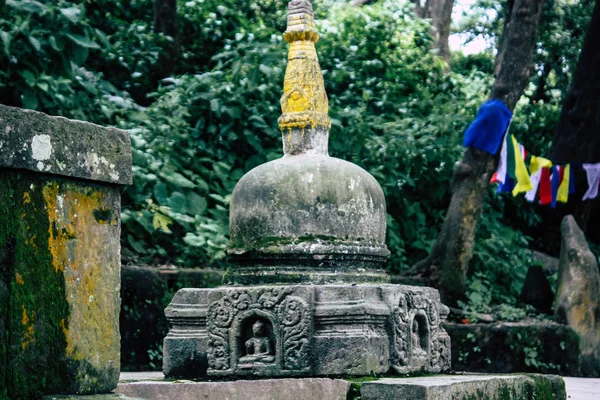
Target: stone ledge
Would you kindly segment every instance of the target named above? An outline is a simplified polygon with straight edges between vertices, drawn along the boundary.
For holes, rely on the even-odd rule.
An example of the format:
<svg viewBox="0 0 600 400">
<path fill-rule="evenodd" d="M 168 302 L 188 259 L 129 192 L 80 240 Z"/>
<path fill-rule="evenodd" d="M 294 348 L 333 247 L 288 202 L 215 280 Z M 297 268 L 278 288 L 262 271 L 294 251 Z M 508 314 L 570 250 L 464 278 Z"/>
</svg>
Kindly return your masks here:
<svg viewBox="0 0 600 400">
<path fill-rule="evenodd" d="M 531 374 L 532 375 L 484 375 L 438 376 L 400 379 L 386 378 L 371 382 L 366 382 L 361 385 L 361 400 L 390 400 L 395 399 L 418 400 L 448 400 L 452 399 L 463 400 L 493 399 L 512 400 L 526 400 L 530 399 L 547 400 L 557 400 L 566 399 L 565 383 L 560 376 Z"/>
<path fill-rule="evenodd" d="M 467 325 L 447 323 L 444 326 L 451 338 L 452 356 L 452 366 L 454 370 L 482 373 L 538 373 L 568 375 L 580 375 L 581 354 L 579 348 L 580 338 L 570 327 L 554 323 L 513 323 L 471 324 Z"/>
<path fill-rule="evenodd" d="M 113 128 L 107 128 L 86 122 L 71 120 L 61 117 L 55 117 L 39 112 L 0 105 L 0 168 L 25 169 L 46 174 L 52 174 L 123 185 L 132 184 L 132 158 L 130 140 L 127 132 Z"/>
<path fill-rule="evenodd" d="M 144 399 L 131 397 L 120 394 L 109 393 L 109 394 L 83 395 L 53 395 L 43 396 L 40 400 L 146 400 Z"/>
<path fill-rule="evenodd" d="M 122 373 L 120 382 L 116 392 L 121 395 L 148 400 L 162 400 L 173 399 L 184 400 L 201 398 L 211 400 L 294 400 L 298 399 L 321 400 L 344 400 L 348 399 L 377 400 L 395 399 L 420 400 L 475 400 L 480 399 L 517 400 L 561 400 L 566 399 L 565 383 L 561 377 L 552 375 L 529 374 L 513 375 L 485 375 L 481 374 L 445 375 L 410 378 L 387 378 L 365 381 L 360 380 L 352 382 L 340 379 L 316 378 L 248 380 L 235 381 L 201 382 L 183 380 L 167 381 L 161 373 L 151 372 Z"/>
<path fill-rule="evenodd" d="M 173 399 L 184 400 L 201 398 L 207 400 L 293 400 L 302 399 L 325 400 L 346 400 L 350 387 L 350 382 L 338 379 L 318 378 L 305 378 L 303 379 L 286 379 L 242 380 L 226 382 L 160 381 L 145 381 L 122 383 L 118 385 L 116 392 L 126 396 L 137 397 L 148 400 L 169 400 Z"/>
</svg>

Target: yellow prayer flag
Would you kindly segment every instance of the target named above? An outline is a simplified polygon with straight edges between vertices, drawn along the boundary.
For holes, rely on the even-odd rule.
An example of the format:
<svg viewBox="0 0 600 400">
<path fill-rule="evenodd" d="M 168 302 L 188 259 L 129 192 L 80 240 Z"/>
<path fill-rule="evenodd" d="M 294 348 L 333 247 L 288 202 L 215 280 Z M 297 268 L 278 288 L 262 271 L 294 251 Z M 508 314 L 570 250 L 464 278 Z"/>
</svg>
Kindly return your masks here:
<svg viewBox="0 0 600 400">
<path fill-rule="evenodd" d="M 569 190 L 570 182 L 570 164 L 567 164 L 564 168 L 563 179 L 559 187 L 557 195 L 557 202 L 567 203 L 568 199 Z"/>
<path fill-rule="evenodd" d="M 540 169 L 545 167 L 548 168 L 552 167 L 552 162 L 549 160 L 545 158 L 532 155 L 530 162 L 530 174 L 532 175 L 539 171 Z"/>
<path fill-rule="evenodd" d="M 520 193 L 529 191 L 533 188 L 522 154 L 519 146 L 514 136 L 511 135 L 512 142 L 514 150 L 515 158 L 515 168 L 516 184 L 512 192 L 513 196 L 515 196 Z"/>
</svg>

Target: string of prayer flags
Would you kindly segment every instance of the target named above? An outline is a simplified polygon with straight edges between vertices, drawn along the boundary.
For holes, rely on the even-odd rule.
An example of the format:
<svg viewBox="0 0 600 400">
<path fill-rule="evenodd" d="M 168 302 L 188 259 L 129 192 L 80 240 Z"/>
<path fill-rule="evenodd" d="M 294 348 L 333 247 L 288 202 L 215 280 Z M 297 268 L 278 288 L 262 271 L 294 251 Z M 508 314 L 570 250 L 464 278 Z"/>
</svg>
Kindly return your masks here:
<svg viewBox="0 0 600 400">
<path fill-rule="evenodd" d="M 583 197 L 583 200 L 596 198 L 598 194 L 598 190 L 600 179 L 600 163 L 594 164 L 584 163 L 583 166 L 586 172 L 587 176 L 588 188 L 586 192 Z"/>
<path fill-rule="evenodd" d="M 600 189 L 600 163 L 588 164 L 573 163 L 562 165 L 555 165 L 548 159 L 532 155 L 529 164 L 529 171 L 525 163 L 528 154 L 524 148 L 509 131 L 512 113 L 502 101 L 497 99 L 493 99 L 483 103 L 479 109 L 474 120 L 466 130 L 463 143 L 465 147 L 471 146 L 495 155 L 500 151 L 497 170 L 490 179 L 491 183 L 498 183 L 498 193 L 511 191 L 513 196 L 523 192 L 527 201 L 533 202 L 537 196 L 541 205 L 549 205 L 554 208 L 558 202 L 567 203 L 571 194 L 575 193 L 575 170 L 578 175 L 583 167 L 587 175 L 588 188 L 582 200 L 593 199 L 597 197 Z"/>
<path fill-rule="evenodd" d="M 542 176 L 544 168 L 548 168 L 552 166 L 552 162 L 550 160 L 532 155 L 530 162 L 530 174 L 531 172 L 530 180 L 532 184 L 532 189 L 527 192 L 525 196 L 526 200 L 530 202 L 534 201 Z M 541 198 L 541 190 L 540 192 L 540 200 Z"/>
<path fill-rule="evenodd" d="M 471 146 L 495 155 L 500 147 L 512 117 L 512 112 L 501 100 L 493 99 L 485 102 L 481 105 L 474 120 L 466 130 L 463 143 L 464 147 Z"/>
</svg>

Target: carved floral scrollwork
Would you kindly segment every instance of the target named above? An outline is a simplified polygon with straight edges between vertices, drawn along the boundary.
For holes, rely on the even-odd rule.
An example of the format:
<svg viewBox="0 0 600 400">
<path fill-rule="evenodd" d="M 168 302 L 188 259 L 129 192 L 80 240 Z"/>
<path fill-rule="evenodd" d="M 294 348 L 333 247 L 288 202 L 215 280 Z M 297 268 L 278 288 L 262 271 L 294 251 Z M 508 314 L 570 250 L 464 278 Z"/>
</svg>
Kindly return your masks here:
<svg viewBox="0 0 600 400">
<path fill-rule="evenodd" d="M 302 298 L 291 296 L 285 299 L 279 307 L 278 312 L 280 322 L 283 326 L 284 336 L 283 340 L 284 348 L 284 368 L 292 370 L 300 370 L 307 369 L 309 365 L 308 318 L 308 305 Z"/>
<path fill-rule="evenodd" d="M 408 365 L 408 344 L 407 339 L 409 335 L 408 324 L 408 305 L 405 295 L 401 295 L 398 302 L 398 307 L 393 311 L 394 325 L 394 356 L 395 361 L 394 364 L 399 367 L 403 367 Z"/>
</svg>

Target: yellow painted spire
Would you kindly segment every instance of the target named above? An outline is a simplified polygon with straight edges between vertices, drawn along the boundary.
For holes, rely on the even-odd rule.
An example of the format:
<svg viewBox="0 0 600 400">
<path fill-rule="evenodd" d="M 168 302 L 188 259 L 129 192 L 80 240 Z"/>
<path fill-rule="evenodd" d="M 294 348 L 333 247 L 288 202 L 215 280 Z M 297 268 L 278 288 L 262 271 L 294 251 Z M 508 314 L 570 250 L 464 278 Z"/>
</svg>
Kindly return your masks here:
<svg viewBox="0 0 600 400">
<path fill-rule="evenodd" d="M 328 115 L 328 101 L 324 86 L 324 82 L 315 47 L 315 43 L 319 40 L 319 34 L 315 28 L 314 15 L 311 3 L 307 0 L 291 0 L 288 5 L 287 29 L 283 36 L 286 41 L 290 44 L 284 84 L 284 93 L 281 99 L 282 115 L 278 120 L 280 128 L 284 134 L 297 129 L 303 130 L 307 128 L 323 128 L 327 130 L 331 127 L 331 121 Z"/>
</svg>

